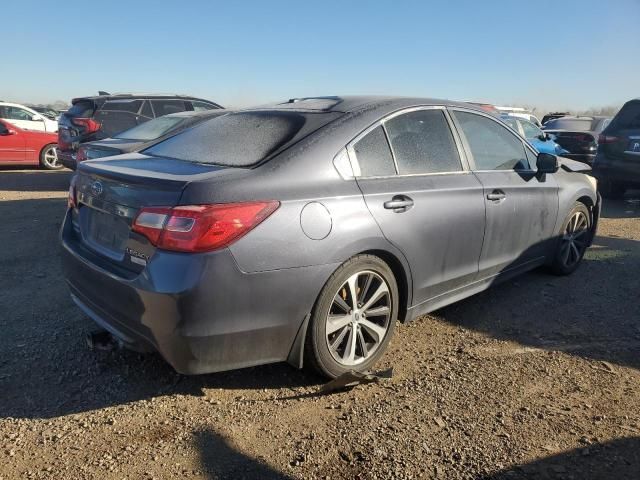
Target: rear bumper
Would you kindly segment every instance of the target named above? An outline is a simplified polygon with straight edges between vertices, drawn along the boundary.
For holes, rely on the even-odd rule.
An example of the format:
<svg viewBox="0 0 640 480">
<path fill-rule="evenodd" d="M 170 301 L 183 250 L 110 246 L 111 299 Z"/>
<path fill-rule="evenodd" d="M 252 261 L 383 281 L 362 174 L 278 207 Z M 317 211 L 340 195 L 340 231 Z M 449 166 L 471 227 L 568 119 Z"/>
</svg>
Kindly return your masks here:
<svg viewBox="0 0 640 480">
<path fill-rule="evenodd" d="M 286 360 L 305 316 L 310 312 L 317 296 L 328 277 L 338 265 L 329 265 L 295 268 L 248 274 L 240 271 L 229 249 L 205 254 L 186 254 L 158 251 L 151 257 L 145 269 L 133 278 L 123 278 L 91 261 L 83 252 L 83 247 L 75 242 L 68 219 L 63 225 L 61 233 L 64 273 L 74 301 L 89 317 L 131 347 L 152 346 L 179 372 L 185 374 L 200 374 Z"/>
<path fill-rule="evenodd" d="M 76 170 L 77 164 L 74 151 L 65 151 L 57 149 L 58 160 L 61 164 L 70 169 Z"/>
</svg>

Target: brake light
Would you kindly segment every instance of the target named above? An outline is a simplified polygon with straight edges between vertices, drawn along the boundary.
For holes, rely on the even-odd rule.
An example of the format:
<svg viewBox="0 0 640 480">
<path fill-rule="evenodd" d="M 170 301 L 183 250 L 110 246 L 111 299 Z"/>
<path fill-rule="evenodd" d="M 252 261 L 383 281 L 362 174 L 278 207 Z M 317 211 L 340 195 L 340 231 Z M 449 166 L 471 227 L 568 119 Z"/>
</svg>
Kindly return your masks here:
<svg viewBox="0 0 640 480">
<path fill-rule="evenodd" d="M 618 137 L 609 135 L 600 134 L 598 137 L 598 143 L 601 144 L 607 144 L 614 143 L 618 141 Z"/>
<path fill-rule="evenodd" d="M 76 199 L 76 191 L 75 186 L 72 182 L 71 184 L 68 191 L 67 207 L 70 209 L 72 208 L 76 208 L 77 204 Z"/>
<path fill-rule="evenodd" d="M 150 207 L 141 209 L 133 224 L 132 230 L 146 236 L 152 244 L 161 249 L 186 252 L 199 252 L 210 251 L 226 247 L 246 234 L 273 213 L 281 204 L 277 201 L 253 202 L 169 207 Z"/>
<path fill-rule="evenodd" d="M 101 123 L 90 118 L 75 117 L 71 118 L 71 122 L 76 126 L 81 127 L 85 129 L 84 133 L 88 134 L 93 133 L 99 131 L 101 127 Z"/>
<path fill-rule="evenodd" d="M 86 149 L 82 146 L 78 148 L 76 155 L 76 162 L 80 162 L 86 160 L 87 158 Z"/>
</svg>

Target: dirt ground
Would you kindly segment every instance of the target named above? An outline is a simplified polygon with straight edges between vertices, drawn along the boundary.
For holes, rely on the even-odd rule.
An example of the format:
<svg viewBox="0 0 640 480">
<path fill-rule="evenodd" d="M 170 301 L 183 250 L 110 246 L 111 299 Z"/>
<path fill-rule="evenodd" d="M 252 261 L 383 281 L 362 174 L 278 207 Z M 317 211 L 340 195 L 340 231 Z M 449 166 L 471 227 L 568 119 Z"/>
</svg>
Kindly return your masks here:
<svg viewBox="0 0 640 480">
<path fill-rule="evenodd" d="M 606 201 L 598 237 L 577 273 L 564 279 L 536 271 L 399 328 L 380 368 L 394 367 L 393 379 L 326 396 L 317 396 L 322 379 L 282 364 L 196 377 L 180 377 L 156 355 L 123 351 L 89 352 L 83 335 L 95 327 L 71 302 L 61 275 L 57 234 L 66 201 L 69 173 L 3 169 L 0 177 L 0 480 L 17 479 L 287 478 L 598 479 L 640 479 L 640 202 L 631 195 L 623 201 Z"/>
</svg>

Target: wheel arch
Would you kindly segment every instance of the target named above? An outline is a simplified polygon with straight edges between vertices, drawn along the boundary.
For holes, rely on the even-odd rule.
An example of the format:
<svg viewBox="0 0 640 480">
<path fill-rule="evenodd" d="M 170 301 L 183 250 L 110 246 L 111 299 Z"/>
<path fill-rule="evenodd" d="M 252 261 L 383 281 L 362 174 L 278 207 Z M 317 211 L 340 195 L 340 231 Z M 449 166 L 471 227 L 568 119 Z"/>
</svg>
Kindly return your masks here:
<svg viewBox="0 0 640 480">
<path fill-rule="evenodd" d="M 411 299 L 411 291 L 410 274 L 397 256 L 386 250 L 373 249 L 360 252 L 359 254 L 367 254 L 375 256 L 383 260 L 389 266 L 393 273 L 398 286 L 399 299 L 398 318 L 402 323 L 406 323 L 408 309 Z"/>
</svg>

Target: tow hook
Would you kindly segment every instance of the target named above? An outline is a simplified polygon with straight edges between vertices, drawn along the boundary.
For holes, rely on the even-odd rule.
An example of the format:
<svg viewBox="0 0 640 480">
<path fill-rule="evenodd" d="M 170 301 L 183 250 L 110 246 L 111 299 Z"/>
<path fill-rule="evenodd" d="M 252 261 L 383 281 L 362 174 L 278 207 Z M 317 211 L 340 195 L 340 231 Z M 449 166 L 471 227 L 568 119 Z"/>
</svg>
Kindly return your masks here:
<svg viewBox="0 0 640 480">
<path fill-rule="evenodd" d="M 105 330 L 98 330 L 90 332 L 86 336 L 86 341 L 87 345 L 90 350 L 112 350 L 118 346 L 118 342 L 111 333 Z"/>
</svg>

